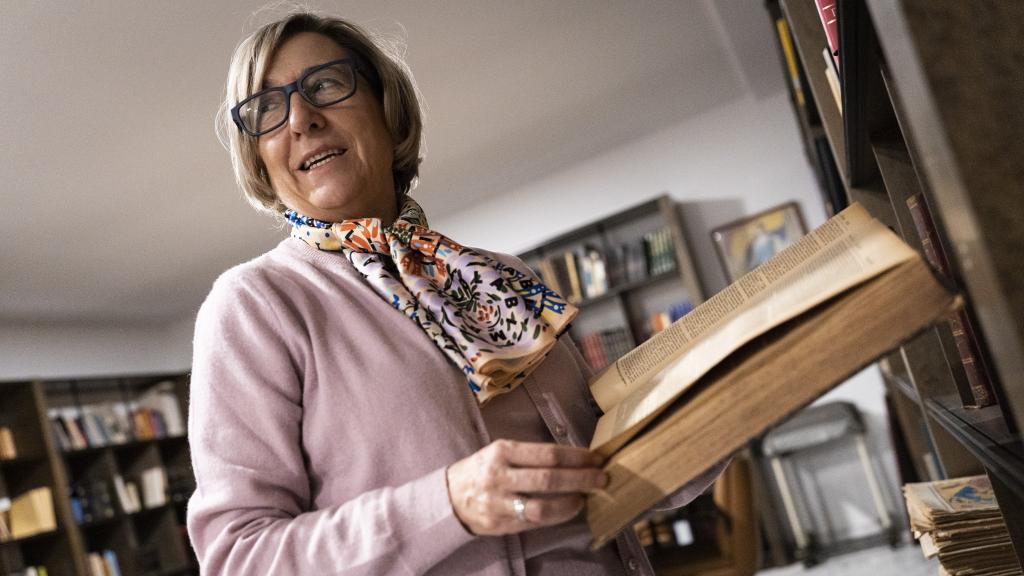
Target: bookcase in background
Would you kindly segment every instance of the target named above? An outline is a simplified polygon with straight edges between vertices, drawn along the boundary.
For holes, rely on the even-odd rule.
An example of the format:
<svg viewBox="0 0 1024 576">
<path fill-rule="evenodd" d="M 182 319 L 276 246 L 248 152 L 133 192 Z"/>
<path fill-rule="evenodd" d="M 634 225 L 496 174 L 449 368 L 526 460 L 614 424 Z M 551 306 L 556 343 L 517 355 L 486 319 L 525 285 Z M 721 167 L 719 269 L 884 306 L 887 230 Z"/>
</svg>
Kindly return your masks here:
<svg viewBox="0 0 1024 576">
<path fill-rule="evenodd" d="M 895 418 L 908 452 L 909 473 L 925 481 L 987 472 L 992 482 L 1019 559 L 1024 561 L 1024 448 L 1019 431 L 1024 417 L 1024 271 L 1020 258 L 1024 245 L 1024 121 L 1019 96 L 1024 94 L 1023 4 L 1018 2 L 977 4 L 955 0 L 838 0 L 840 106 L 836 105 L 821 55 L 829 42 L 814 0 L 770 0 L 767 4 L 774 28 L 790 32 L 791 37 L 779 36 L 779 47 L 784 56 L 791 40 L 787 69 L 797 118 L 812 164 L 829 151 L 845 199 L 859 202 L 934 263 L 936 250 L 949 267 L 940 272 L 966 298 L 965 316 L 929 330 L 890 354 L 881 364 Z"/>
<path fill-rule="evenodd" d="M 185 504 L 194 486 L 184 422 L 188 380 L 186 375 L 173 374 L 147 377 L 0 383 L 0 394 L 4 396 L 0 417 L 11 428 L 17 449 L 17 459 L 0 461 L 0 496 L 13 498 L 38 487 L 48 490 L 55 522 L 52 528 L 28 537 L 0 542 L 0 569 L 5 574 L 26 568 L 43 567 L 48 576 L 65 575 L 87 576 L 100 568 L 124 575 L 154 575 L 197 574 L 198 568 L 184 529 Z"/>
<path fill-rule="evenodd" d="M 694 268 L 687 237 L 675 205 L 669 196 L 665 195 L 565 233 L 521 254 L 520 258 L 537 271 L 548 285 L 579 307 L 580 311 L 572 327 L 572 335 L 592 368 L 597 372 L 704 301 L 704 294 Z"/>
</svg>

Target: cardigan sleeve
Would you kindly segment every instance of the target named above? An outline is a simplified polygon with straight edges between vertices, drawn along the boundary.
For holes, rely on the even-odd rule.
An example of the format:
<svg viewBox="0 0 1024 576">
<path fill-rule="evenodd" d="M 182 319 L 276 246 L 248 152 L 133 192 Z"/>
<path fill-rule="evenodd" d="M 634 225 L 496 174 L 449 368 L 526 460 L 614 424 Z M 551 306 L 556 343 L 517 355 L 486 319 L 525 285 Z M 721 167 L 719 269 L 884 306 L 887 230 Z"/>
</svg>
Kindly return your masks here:
<svg viewBox="0 0 1024 576">
<path fill-rule="evenodd" d="M 424 572 L 474 537 L 461 526 L 450 505 L 444 467 L 401 485 L 370 490 L 336 506 L 312 511 L 310 485 L 301 447 L 303 358 L 297 329 L 285 330 L 275 307 L 285 305 L 257 283 L 230 272 L 218 280 L 199 313 L 196 324 L 188 426 L 197 488 L 188 505 L 187 529 L 204 574 L 408 574 Z"/>
</svg>

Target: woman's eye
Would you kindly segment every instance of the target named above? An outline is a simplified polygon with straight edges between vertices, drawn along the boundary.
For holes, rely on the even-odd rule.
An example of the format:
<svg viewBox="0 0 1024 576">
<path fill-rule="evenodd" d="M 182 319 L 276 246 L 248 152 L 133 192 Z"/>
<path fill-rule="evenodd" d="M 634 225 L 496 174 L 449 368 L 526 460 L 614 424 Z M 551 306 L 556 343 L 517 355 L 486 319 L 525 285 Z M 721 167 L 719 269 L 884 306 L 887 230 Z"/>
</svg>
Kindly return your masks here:
<svg viewBox="0 0 1024 576">
<path fill-rule="evenodd" d="M 278 102 L 271 100 L 269 101 L 265 100 L 261 100 L 257 108 L 257 113 L 264 114 L 270 112 L 278 108 L 279 105 Z"/>
<path fill-rule="evenodd" d="M 323 90 L 329 90 L 337 88 L 340 84 L 336 81 L 332 79 L 319 79 L 315 84 L 312 91 L 317 92 Z"/>
</svg>

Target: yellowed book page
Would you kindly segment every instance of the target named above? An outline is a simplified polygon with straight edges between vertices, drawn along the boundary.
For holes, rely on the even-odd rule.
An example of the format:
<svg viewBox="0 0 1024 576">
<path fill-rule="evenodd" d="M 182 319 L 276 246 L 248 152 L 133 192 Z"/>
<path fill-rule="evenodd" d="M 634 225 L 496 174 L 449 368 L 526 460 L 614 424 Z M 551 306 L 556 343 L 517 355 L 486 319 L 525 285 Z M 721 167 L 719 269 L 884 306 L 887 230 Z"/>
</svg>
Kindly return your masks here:
<svg viewBox="0 0 1024 576">
<path fill-rule="evenodd" d="M 938 555 L 939 551 L 931 535 L 927 533 L 920 536 L 919 541 L 921 545 L 921 551 L 926 558 L 931 558 Z"/>
<path fill-rule="evenodd" d="M 764 264 L 744 276 L 650 339 L 621 358 L 591 381 L 591 391 L 602 410 L 607 413 L 638 386 L 651 378 L 670 363 L 685 353 L 697 340 L 716 329 L 732 315 L 738 313 L 750 301 L 768 297 L 767 287 L 774 282 L 782 282 L 796 268 L 822 251 L 842 242 L 855 229 L 867 226 L 873 220 L 858 204 L 854 204 Z"/>
<path fill-rule="evenodd" d="M 915 252 L 886 227 L 874 219 L 858 204 L 853 204 L 799 241 L 722 291 L 661 333 L 620 359 L 591 383 L 591 390 L 605 413 L 599 421 L 590 447 L 606 455 L 613 453 L 700 377 L 741 346 L 772 328 L 849 289 L 915 256 Z"/>
</svg>

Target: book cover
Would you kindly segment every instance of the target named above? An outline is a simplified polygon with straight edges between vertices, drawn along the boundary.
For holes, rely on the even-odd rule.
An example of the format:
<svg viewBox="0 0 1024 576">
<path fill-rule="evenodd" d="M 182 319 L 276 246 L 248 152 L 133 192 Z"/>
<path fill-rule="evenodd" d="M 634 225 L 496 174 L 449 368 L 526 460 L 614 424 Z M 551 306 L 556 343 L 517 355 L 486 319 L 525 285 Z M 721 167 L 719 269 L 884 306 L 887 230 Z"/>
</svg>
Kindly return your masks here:
<svg viewBox="0 0 1024 576">
<path fill-rule="evenodd" d="M 121 571 L 118 559 L 116 554 L 113 550 L 103 550 L 102 554 L 108 576 L 121 576 Z"/>
<path fill-rule="evenodd" d="M 50 419 L 50 423 L 54 436 L 56 439 L 61 450 L 66 452 L 72 448 L 71 440 L 68 436 L 63 424 L 57 416 L 51 414 Z"/>
<path fill-rule="evenodd" d="M 142 503 L 146 509 L 161 506 L 167 503 L 167 482 L 165 470 L 161 467 L 152 467 L 143 471 L 141 475 L 142 493 Z"/>
<path fill-rule="evenodd" d="M 827 39 L 829 56 L 833 58 L 835 67 L 839 68 L 839 43 L 838 12 L 836 0 L 815 0 L 819 17 L 822 23 Z"/>
<path fill-rule="evenodd" d="M 56 529 L 56 522 L 51 489 L 45 486 L 30 490 L 16 497 L 12 501 L 9 514 L 10 522 L 10 531 L 13 538 L 23 538 L 39 533 L 51 531 Z"/>
<path fill-rule="evenodd" d="M 142 407 L 148 408 L 160 414 L 161 420 L 159 426 L 160 436 L 180 436 L 185 434 L 185 421 L 183 417 L 178 399 L 174 391 L 174 382 L 166 381 L 158 384 L 136 399 L 137 404 Z"/>
<path fill-rule="evenodd" d="M 8 427 L 4 426 L 0 428 L 0 459 L 12 459 L 17 458 L 18 454 L 12 430 Z"/>
<path fill-rule="evenodd" d="M 784 18 L 777 18 L 775 22 L 776 26 L 776 30 L 783 53 L 786 66 L 791 86 L 791 90 L 797 104 L 800 108 L 804 108 L 806 105 L 804 94 L 800 81 L 798 63 L 787 23 Z"/>
</svg>

